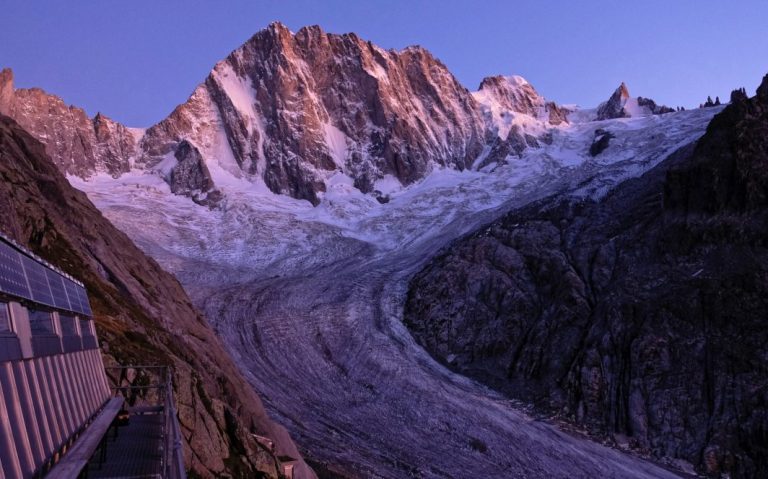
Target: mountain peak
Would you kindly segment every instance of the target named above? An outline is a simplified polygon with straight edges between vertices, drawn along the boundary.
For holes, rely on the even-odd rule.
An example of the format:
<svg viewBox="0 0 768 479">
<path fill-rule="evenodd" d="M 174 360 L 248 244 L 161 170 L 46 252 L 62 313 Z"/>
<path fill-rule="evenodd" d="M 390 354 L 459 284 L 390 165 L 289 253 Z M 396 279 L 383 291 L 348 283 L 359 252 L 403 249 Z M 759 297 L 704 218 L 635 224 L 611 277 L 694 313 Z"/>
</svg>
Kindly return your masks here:
<svg viewBox="0 0 768 479">
<path fill-rule="evenodd" d="M 325 33 L 323 29 L 318 25 L 309 25 L 301 27 L 296 34 L 296 36 L 301 35 L 308 35 L 317 36 L 321 35 Z"/>
<path fill-rule="evenodd" d="M 621 82 L 620 86 L 619 86 L 614 94 L 618 94 L 620 98 L 621 98 L 625 99 L 630 98 L 630 93 L 627 86 L 626 86 L 625 82 Z"/>
<path fill-rule="evenodd" d="M 186 103 L 159 124 L 149 129 L 142 140 L 143 155 L 138 162 L 152 169 L 175 151 L 183 139 L 189 139 L 197 146 L 206 163 L 218 163 L 222 168 L 212 168 L 213 182 L 217 181 L 215 172 L 221 170 L 265 184 L 271 191 L 318 203 L 331 176 L 341 173 L 351 178 L 357 188 L 364 192 L 374 191 L 374 183 L 388 175 L 394 176 L 403 185 L 421 179 L 435 164 L 461 169 L 469 167 L 482 149 L 484 122 L 469 93 L 440 61 L 422 47 L 409 47 L 400 51 L 383 50 L 351 33 L 343 34 L 326 33 L 318 26 L 306 26 L 293 34 L 281 23 L 274 23 L 257 33 L 217 65 Z"/>
<path fill-rule="evenodd" d="M 273 21 L 268 25 L 266 29 L 265 29 L 261 31 L 283 32 L 289 32 L 290 34 L 290 30 L 286 25 L 279 21 Z"/>
<path fill-rule="evenodd" d="M 496 75 L 483 78 L 479 87 L 479 90 L 497 88 L 514 87 L 518 88 L 530 84 L 526 79 L 521 76 L 515 75 L 506 76 L 502 75 Z"/>
<path fill-rule="evenodd" d="M 549 123 L 554 126 L 567 121 L 568 112 L 558 106 L 553 102 L 547 102 L 524 77 L 515 75 L 507 76 L 497 75 L 484 78 L 480 85 L 479 91 L 474 94 L 476 100 L 492 110 L 497 109 L 508 112 L 522 113 Z"/>
<path fill-rule="evenodd" d="M 0 72 L 0 88 L 9 82 L 12 87 L 14 78 L 13 72 L 11 68 L 3 68 Z"/>
<path fill-rule="evenodd" d="M 631 96 L 626 84 L 623 81 L 618 88 L 614 91 L 609 100 L 599 105 L 597 111 L 597 120 L 602 120 L 620 118 L 647 116 L 668 113 L 675 110 L 663 105 L 657 105 L 652 99 L 640 97 L 635 98 Z"/>
</svg>

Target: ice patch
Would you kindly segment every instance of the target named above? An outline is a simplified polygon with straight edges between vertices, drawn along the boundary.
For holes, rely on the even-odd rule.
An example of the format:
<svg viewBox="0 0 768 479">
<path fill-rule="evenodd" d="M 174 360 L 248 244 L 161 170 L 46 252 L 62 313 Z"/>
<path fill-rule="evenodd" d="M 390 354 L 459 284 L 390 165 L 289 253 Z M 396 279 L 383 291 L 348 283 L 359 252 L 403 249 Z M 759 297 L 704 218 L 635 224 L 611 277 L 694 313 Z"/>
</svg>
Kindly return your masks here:
<svg viewBox="0 0 768 479">
<path fill-rule="evenodd" d="M 384 82 L 389 82 L 389 78 L 386 71 L 377 61 L 373 60 L 369 68 L 365 68 L 365 71 L 378 80 Z"/>
<path fill-rule="evenodd" d="M 387 174 L 382 178 L 377 180 L 374 184 L 374 189 L 382 193 L 382 194 L 389 195 L 396 192 L 401 190 L 403 186 L 399 180 L 395 176 Z"/>
<path fill-rule="evenodd" d="M 326 122 L 323 126 L 325 140 L 330 154 L 334 162 L 340 169 L 344 169 L 345 164 L 348 153 L 347 142 L 347 137 L 343 132 L 331 124 Z"/>
<path fill-rule="evenodd" d="M 158 164 L 154 166 L 153 170 L 161 174 L 164 179 L 169 180 L 171 172 L 178 162 L 173 151 L 171 151 L 162 157 L 162 160 Z"/>
<path fill-rule="evenodd" d="M 216 65 L 213 72 L 214 77 L 222 87 L 236 109 L 243 115 L 249 118 L 255 118 L 256 114 L 254 110 L 255 98 L 255 94 L 250 78 L 241 78 L 236 74 L 228 62 L 224 61 Z"/>
</svg>

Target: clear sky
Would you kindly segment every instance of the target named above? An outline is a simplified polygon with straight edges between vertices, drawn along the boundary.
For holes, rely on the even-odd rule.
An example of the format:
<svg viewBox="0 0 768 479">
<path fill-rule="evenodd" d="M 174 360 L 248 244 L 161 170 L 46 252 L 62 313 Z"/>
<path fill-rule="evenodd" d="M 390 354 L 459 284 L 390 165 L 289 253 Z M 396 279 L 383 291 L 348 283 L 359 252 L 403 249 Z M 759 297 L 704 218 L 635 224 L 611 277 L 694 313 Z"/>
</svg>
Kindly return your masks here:
<svg viewBox="0 0 768 479">
<path fill-rule="evenodd" d="M 320 1 L 132 0 L 128 1 L 4 0 L 0 1 L 0 67 L 13 67 L 18 87 L 39 86 L 94 114 L 99 111 L 131 126 L 148 126 L 164 118 L 176 105 L 184 101 L 213 65 L 270 22 L 279 20 L 295 31 L 304 25 L 317 24 L 330 33 L 353 32 L 383 47 L 399 49 L 416 43 L 427 48 L 443 61 L 467 88 L 474 90 L 485 75 L 518 74 L 527 78 L 543 95 L 559 102 L 594 106 L 605 99 L 624 80 L 633 95 L 646 96 L 672 106 L 696 106 L 709 95 L 727 98 L 732 89 L 743 86 L 751 93 L 768 69 L 768 0 L 645 0 L 641 1 L 573 0 L 487 1 Z"/>
</svg>

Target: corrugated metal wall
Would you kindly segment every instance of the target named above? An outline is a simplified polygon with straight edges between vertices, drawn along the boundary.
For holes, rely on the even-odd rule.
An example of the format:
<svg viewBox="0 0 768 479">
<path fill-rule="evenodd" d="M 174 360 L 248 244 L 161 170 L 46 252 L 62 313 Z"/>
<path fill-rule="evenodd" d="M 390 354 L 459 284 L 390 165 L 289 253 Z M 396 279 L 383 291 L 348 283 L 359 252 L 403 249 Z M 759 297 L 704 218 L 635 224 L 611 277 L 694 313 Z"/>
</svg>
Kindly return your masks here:
<svg viewBox="0 0 768 479">
<path fill-rule="evenodd" d="M 0 362 L 0 478 L 29 478 L 41 471 L 48 461 L 67 444 L 111 396 L 100 353 L 98 348 L 74 352 L 12 361 Z"/>
</svg>

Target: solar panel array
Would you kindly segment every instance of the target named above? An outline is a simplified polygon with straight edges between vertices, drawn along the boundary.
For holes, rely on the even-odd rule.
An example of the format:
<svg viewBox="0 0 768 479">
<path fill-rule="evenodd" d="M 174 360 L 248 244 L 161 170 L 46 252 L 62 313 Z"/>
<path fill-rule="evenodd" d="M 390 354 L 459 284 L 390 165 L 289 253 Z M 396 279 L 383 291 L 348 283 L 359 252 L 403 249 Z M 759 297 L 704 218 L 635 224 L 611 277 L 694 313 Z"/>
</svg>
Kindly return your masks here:
<svg viewBox="0 0 768 479">
<path fill-rule="evenodd" d="M 22 299 L 30 300 L 37 303 L 91 317 L 92 313 L 85 288 L 67 276 L 45 265 L 23 252 L 0 237 L 0 292 Z"/>
</svg>

